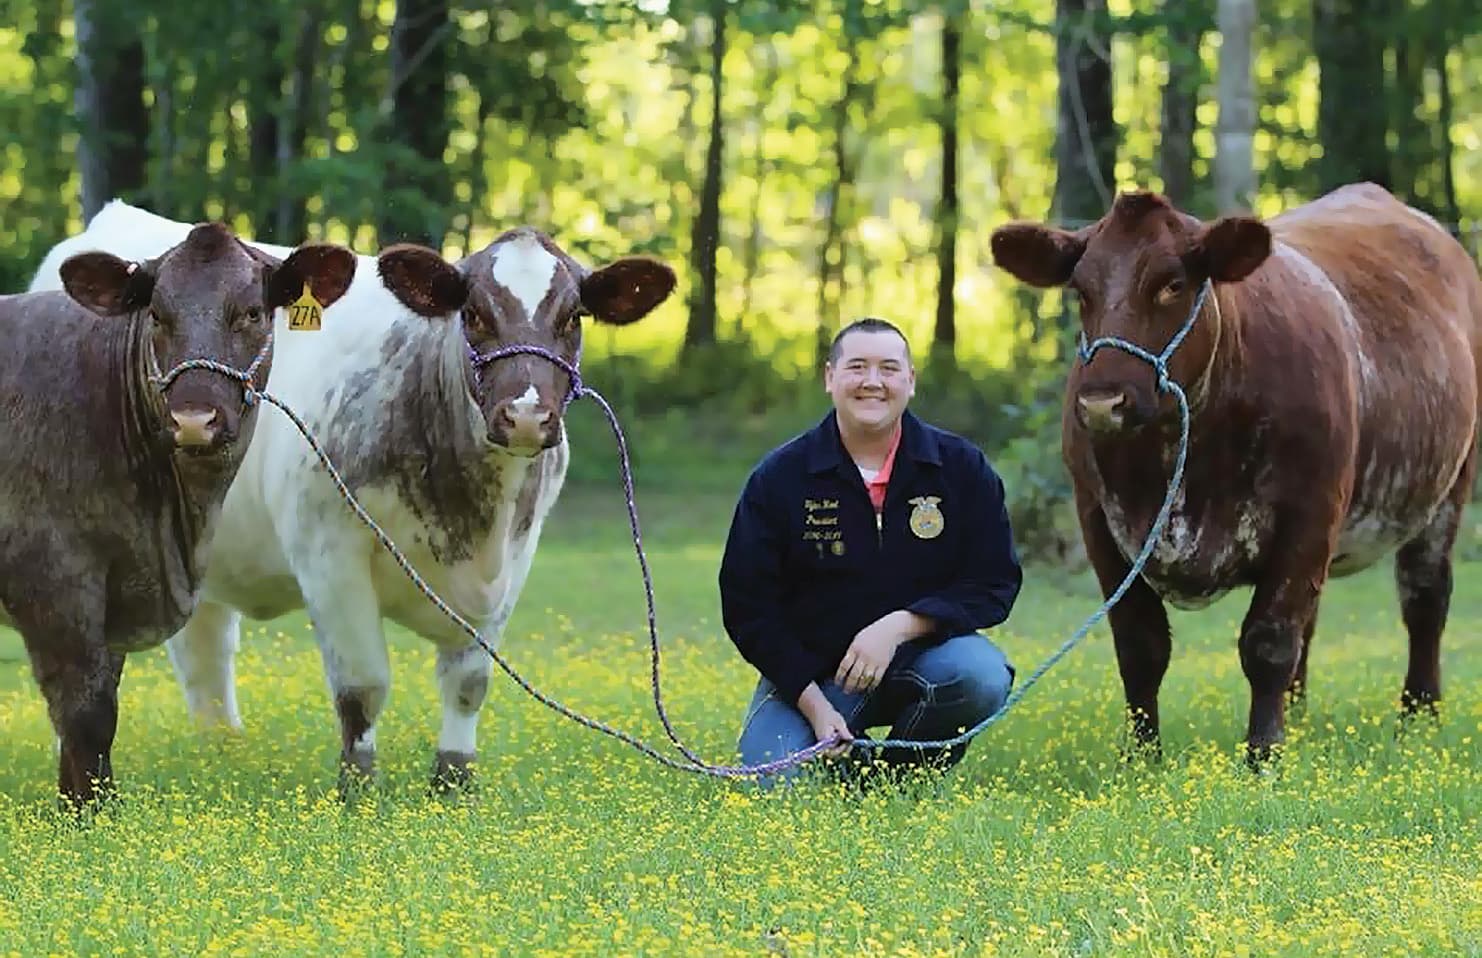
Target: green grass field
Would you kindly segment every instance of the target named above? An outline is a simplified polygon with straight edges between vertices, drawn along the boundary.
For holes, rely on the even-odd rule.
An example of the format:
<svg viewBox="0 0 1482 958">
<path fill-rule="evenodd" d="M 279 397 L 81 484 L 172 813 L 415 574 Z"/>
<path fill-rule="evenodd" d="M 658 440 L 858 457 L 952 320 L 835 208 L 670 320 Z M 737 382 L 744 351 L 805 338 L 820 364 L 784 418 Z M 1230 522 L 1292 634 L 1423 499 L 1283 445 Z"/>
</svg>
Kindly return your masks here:
<svg viewBox="0 0 1482 958">
<path fill-rule="evenodd" d="M 304 619 L 254 625 L 239 662 L 244 736 L 203 735 L 192 728 L 162 649 L 130 658 L 114 759 L 123 797 L 96 820 L 78 826 L 54 811 L 52 735 L 17 638 L 0 633 L 0 954 L 671 955 L 1482 955 L 1482 654 L 1482 564 L 1460 565 L 1444 655 L 1445 717 L 1396 739 L 1394 713 L 1406 650 L 1387 565 L 1330 587 L 1313 654 L 1311 698 L 1278 772 L 1256 778 L 1240 762 L 1247 693 L 1233 641 L 1248 594 L 1175 619 L 1175 653 L 1162 698 L 1167 759 L 1155 768 L 1119 762 L 1121 692 L 1108 633 L 1100 628 L 980 741 L 954 775 L 855 797 L 821 786 L 757 796 L 743 786 L 661 769 L 620 743 L 566 723 L 498 675 L 482 716 L 479 790 L 447 802 L 424 794 L 438 722 L 430 646 L 405 633 L 393 634 L 394 691 L 379 734 L 383 782 L 372 797 L 346 809 L 333 794 L 339 737 Z M 542 688 L 583 711 L 661 743 L 649 698 L 642 587 L 617 488 L 571 488 L 554 515 L 503 651 Z M 730 499 L 639 490 L 665 648 L 666 692 L 681 733 L 713 761 L 733 761 L 734 733 L 754 678 L 719 629 L 714 580 Z M 1097 606 L 1090 579 L 1032 568 L 1013 619 L 996 635 L 1025 675 Z"/>
</svg>

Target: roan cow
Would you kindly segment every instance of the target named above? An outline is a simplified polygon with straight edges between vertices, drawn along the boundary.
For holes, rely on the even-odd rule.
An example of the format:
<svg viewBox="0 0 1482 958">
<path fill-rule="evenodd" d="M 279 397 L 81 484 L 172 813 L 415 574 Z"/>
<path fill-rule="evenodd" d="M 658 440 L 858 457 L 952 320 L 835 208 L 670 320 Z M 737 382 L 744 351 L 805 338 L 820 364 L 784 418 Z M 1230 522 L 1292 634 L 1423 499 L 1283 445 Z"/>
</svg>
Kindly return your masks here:
<svg viewBox="0 0 1482 958">
<path fill-rule="evenodd" d="M 1167 369 L 1190 397 L 1192 414 L 1186 478 L 1144 572 L 1109 614 L 1128 708 L 1139 740 L 1156 746 L 1159 727 L 1158 691 L 1170 658 L 1170 627 L 1164 604 L 1197 609 L 1236 587 L 1254 587 L 1239 638 L 1239 657 L 1251 690 L 1247 745 L 1250 761 L 1262 761 L 1283 738 L 1286 694 L 1303 692 L 1320 594 L 1329 577 L 1354 573 L 1394 551 L 1394 573 L 1409 641 L 1409 665 L 1402 691 L 1403 710 L 1432 709 L 1441 695 L 1439 648 L 1452 586 L 1451 551 L 1476 468 L 1479 366 L 1482 362 L 1482 281 L 1464 248 L 1437 223 L 1374 185 L 1357 183 L 1268 220 L 1232 215 L 1206 225 L 1151 193 L 1121 194 L 1103 219 L 1077 232 L 1020 222 L 996 229 L 991 242 L 996 264 L 1038 288 L 1066 285 L 1077 298 L 1085 337 L 1118 337 L 1158 354 L 1184 322 L 1206 280 L 1214 289 Z M 1123 581 L 1164 499 L 1180 432 L 1174 397 L 1159 393 L 1153 366 L 1118 349 L 1103 347 L 1069 373 L 1063 420 L 1063 457 L 1071 475 L 1084 543 L 1105 595 Z"/>
<path fill-rule="evenodd" d="M 301 297 L 306 284 L 321 303 L 331 303 L 348 287 L 356 264 L 348 249 L 308 245 L 280 261 L 244 246 L 219 223 L 184 228 L 178 244 L 139 264 L 102 252 L 79 253 L 62 262 L 58 271 L 66 292 L 38 292 L 0 297 L 0 503 L 0 620 L 20 631 L 60 744 L 58 787 L 64 799 L 81 806 L 112 782 L 111 749 L 117 724 L 119 684 L 126 653 L 160 644 L 187 620 L 199 595 L 204 559 L 225 495 L 257 428 L 257 406 L 244 408 L 243 384 L 211 370 L 188 369 L 162 390 L 161 371 L 189 359 L 207 359 L 241 370 L 269 370 L 273 310 Z"/>
<path fill-rule="evenodd" d="M 592 272 L 537 230 L 519 227 L 452 265 L 430 250 L 403 244 L 361 259 L 355 282 L 339 304 L 324 311 L 321 329 L 280 336 L 268 388 L 304 418 L 365 508 L 445 601 L 495 646 L 523 587 L 543 523 L 562 486 L 570 454 L 563 419 L 570 376 L 546 359 L 526 354 L 475 364 L 474 357 L 514 344 L 542 347 L 575 364 L 580 354 L 583 316 L 618 325 L 639 320 L 671 294 L 676 278 L 668 266 L 643 257 L 625 257 Z M 233 676 L 241 613 L 266 620 L 305 606 L 313 624 L 340 723 L 342 785 L 373 773 L 376 721 L 388 699 L 391 677 L 382 622 L 386 617 L 434 642 L 443 716 L 432 779 L 437 786 L 466 782 L 492 661 L 421 594 L 348 508 L 296 429 L 277 418 L 264 423 L 226 500 L 203 603 L 168 647 L 193 714 L 207 722 L 240 726 Z M 167 245 L 185 227 L 116 201 L 102 211 L 79 241 L 113 250 Z M 36 282 L 49 280 L 45 263 Z"/>
</svg>

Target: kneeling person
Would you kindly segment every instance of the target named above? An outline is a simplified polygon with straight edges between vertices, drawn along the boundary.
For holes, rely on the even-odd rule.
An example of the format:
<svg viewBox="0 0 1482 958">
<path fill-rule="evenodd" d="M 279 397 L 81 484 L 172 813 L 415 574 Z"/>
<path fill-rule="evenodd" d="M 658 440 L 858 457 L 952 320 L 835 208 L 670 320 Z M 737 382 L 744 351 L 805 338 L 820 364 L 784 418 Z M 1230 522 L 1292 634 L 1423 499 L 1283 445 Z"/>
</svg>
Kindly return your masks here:
<svg viewBox="0 0 1482 958">
<path fill-rule="evenodd" d="M 862 319 L 841 330 L 833 342 L 824 380 L 834 408 L 815 428 L 770 452 L 749 476 L 733 516 L 719 575 L 724 624 L 740 653 L 762 675 L 743 721 L 739 750 L 746 765 L 777 759 L 836 735 L 849 742 L 871 727 L 889 725 L 891 739 L 947 740 L 999 710 L 1015 675 L 1003 653 L 979 631 L 1005 621 L 1021 588 L 1022 574 L 1004 501 L 1004 486 L 982 452 L 966 439 L 927 424 L 905 409 L 916 388 L 909 347 L 901 331 L 882 319 Z M 856 758 L 894 765 L 929 763 L 947 769 L 962 759 L 966 744 L 946 749 L 854 749 Z"/>
</svg>

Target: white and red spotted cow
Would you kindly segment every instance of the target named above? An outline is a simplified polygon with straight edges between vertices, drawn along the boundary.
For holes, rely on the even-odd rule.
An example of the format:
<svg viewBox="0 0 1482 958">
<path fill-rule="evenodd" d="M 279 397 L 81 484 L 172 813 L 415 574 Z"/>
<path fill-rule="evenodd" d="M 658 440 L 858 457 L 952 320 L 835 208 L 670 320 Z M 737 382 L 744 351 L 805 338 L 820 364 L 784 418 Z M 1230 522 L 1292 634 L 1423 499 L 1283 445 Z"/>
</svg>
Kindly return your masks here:
<svg viewBox="0 0 1482 958">
<path fill-rule="evenodd" d="M 281 316 L 268 390 L 293 408 L 321 440 L 361 503 L 447 603 L 495 645 L 524 584 L 544 519 L 562 489 L 569 453 L 562 418 L 569 375 L 540 356 L 514 355 L 475 370 L 470 354 L 516 343 L 543 347 L 574 363 L 579 355 L 582 316 L 620 325 L 639 320 L 670 295 L 676 280 L 671 268 L 646 258 L 624 258 L 594 272 L 583 267 L 541 232 L 521 227 L 453 265 L 423 247 L 393 246 L 374 259 L 362 256 L 349 292 L 323 314 L 321 329 L 290 331 Z M 433 781 L 460 783 L 474 757 L 476 725 L 492 666 L 488 657 L 414 587 L 344 503 L 300 434 L 284 416 L 263 416 L 256 438 L 225 501 L 199 609 L 168 646 L 193 715 L 208 723 L 241 726 L 233 683 L 240 614 L 263 620 L 306 607 L 314 626 L 342 730 L 342 774 L 373 771 L 376 721 L 387 701 L 391 678 L 382 622 L 386 617 L 434 642 L 443 714 Z M 33 286 L 56 285 L 56 262 L 75 251 L 92 248 L 138 258 L 176 243 L 190 228 L 116 201 L 98 214 L 85 232 L 60 244 L 45 261 Z M 279 246 L 252 244 L 277 256 L 287 255 Z"/>
</svg>

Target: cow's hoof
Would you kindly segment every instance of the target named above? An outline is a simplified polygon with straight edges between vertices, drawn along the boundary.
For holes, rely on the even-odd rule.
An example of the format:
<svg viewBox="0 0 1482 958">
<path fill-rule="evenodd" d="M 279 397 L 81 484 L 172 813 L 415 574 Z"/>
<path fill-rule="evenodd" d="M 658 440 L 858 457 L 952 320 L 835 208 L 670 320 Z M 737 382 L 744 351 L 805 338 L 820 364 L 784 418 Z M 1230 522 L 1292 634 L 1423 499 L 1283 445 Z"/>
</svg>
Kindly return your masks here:
<svg viewBox="0 0 1482 958">
<path fill-rule="evenodd" d="M 436 796 L 471 792 L 475 784 L 474 767 L 475 756 L 470 753 L 438 751 L 429 787 L 430 793 Z"/>
<path fill-rule="evenodd" d="M 1248 742 L 1245 756 L 1245 765 L 1250 772 L 1262 776 L 1275 775 L 1280 769 L 1283 747 L 1280 741 L 1275 742 Z"/>
<path fill-rule="evenodd" d="M 371 793 L 375 788 L 377 776 L 375 772 L 373 756 L 357 753 L 342 757 L 339 770 L 338 788 L 340 799 L 347 804 L 352 804 Z"/>
<path fill-rule="evenodd" d="M 1425 689 L 1418 690 L 1406 689 L 1402 691 L 1401 702 L 1401 710 L 1402 718 L 1425 715 L 1435 718 L 1439 718 L 1439 694 Z"/>
<path fill-rule="evenodd" d="M 1394 736 L 1397 741 L 1408 733 L 1426 728 L 1435 729 L 1441 726 L 1441 716 L 1438 701 L 1434 698 L 1413 697 L 1407 692 L 1402 699 L 1402 705 L 1395 724 Z"/>
<path fill-rule="evenodd" d="M 1164 756 L 1160 738 L 1155 734 L 1149 736 L 1134 731 L 1127 735 L 1118 747 L 1120 762 L 1125 765 L 1160 765 Z"/>
<path fill-rule="evenodd" d="M 57 809 L 60 814 L 80 823 L 90 822 L 94 818 L 116 806 L 121 801 L 115 784 L 110 779 L 100 782 L 92 782 L 92 787 L 74 791 L 60 791 L 57 796 Z"/>
</svg>

